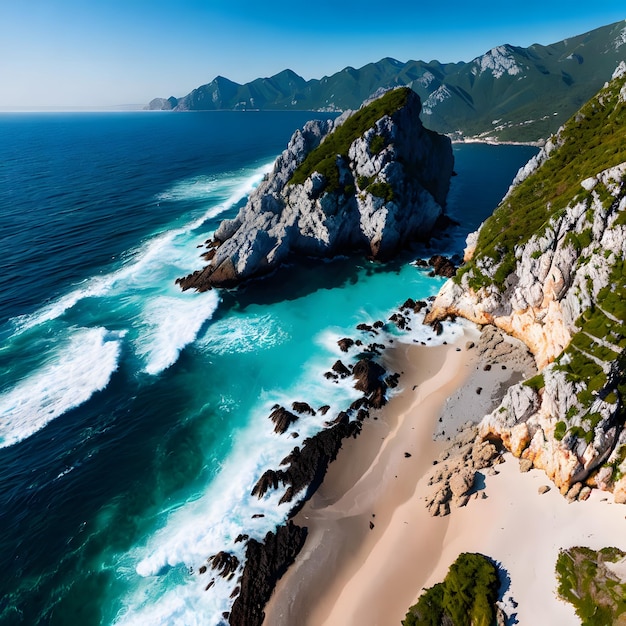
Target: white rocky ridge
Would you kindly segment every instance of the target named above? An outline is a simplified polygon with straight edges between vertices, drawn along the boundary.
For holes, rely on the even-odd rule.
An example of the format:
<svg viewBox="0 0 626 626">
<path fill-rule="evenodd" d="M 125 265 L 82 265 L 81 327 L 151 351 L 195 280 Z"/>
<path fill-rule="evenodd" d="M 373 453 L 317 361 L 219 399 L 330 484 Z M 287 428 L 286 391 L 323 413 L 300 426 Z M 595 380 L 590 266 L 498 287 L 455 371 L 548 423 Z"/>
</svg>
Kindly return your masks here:
<svg viewBox="0 0 626 626">
<path fill-rule="evenodd" d="M 208 266 L 180 281 L 182 288 L 204 289 L 214 286 L 234 285 L 244 280 L 267 273 L 295 256 L 327 258 L 352 252 L 363 252 L 375 258 L 388 258 L 413 238 L 427 238 L 442 214 L 453 166 L 451 143 L 449 139 L 424 128 L 419 118 L 420 98 L 412 91 L 404 87 L 405 102 L 398 108 L 365 125 L 365 130 L 349 137 L 347 153 L 335 155 L 334 164 L 319 166 L 322 171 L 336 170 L 334 182 L 315 169 L 301 182 L 291 184 L 291 179 L 298 167 L 333 131 L 339 132 L 350 115 L 366 115 L 368 106 L 378 106 L 378 101 L 368 101 L 358 113 L 346 112 L 334 121 L 310 122 L 292 137 L 287 148 L 276 161 L 273 171 L 255 191 L 234 219 L 224 221 L 217 230 L 207 258 L 211 261 Z"/>
<path fill-rule="evenodd" d="M 626 324 L 625 311 L 618 307 L 611 312 L 600 305 L 607 294 L 624 287 L 622 264 L 626 254 L 626 161 L 581 179 L 569 204 L 557 212 L 546 206 L 547 221 L 514 248 L 514 264 L 502 283 L 493 280 L 504 259 L 476 252 L 480 232 L 468 236 L 466 258 L 475 264 L 456 281 L 450 279 L 441 290 L 427 319 L 431 322 L 451 314 L 460 315 L 481 324 L 492 324 L 523 341 L 534 355 L 541 375 L 510 387 L 501 405 L 483 419 L 479 430 L 483 437 L 497 437 L 516 455 L 543 469 L 564 493 L 582 480 L 613 491 L 616 502 L 626 502 L 626 436 L 623 426 L 623 403 L 620 384 L 624 377 L 622 357 Z M 544 149 L 519 172 L 505 199 L 510 199 L 513 189 L 534 174 L 541 176 L 541 168 L 557 150 L 576 140 L 574 128 L 586 118 L 582 111 L 545 145 Z M 621 81 L 600 92 L 587 111 L 605 114 L 610 121 L 622 115 L 625 68 L 618 68 L 614 80 Z M 488 278 L 476 283 L 476 273 Z M 593 320 L 588 331 L 583 320 Z"/>
<path fill-rule="evenodd" d="M 439 104 L 450 98 L 452 94 L 448 88 L 444 85 L 441 85 L 438 89 L 431 93 L 423 105 L 423 113 L 427 115 L 432 115 L 433 109 Z"/>
<path fill-rule="evenodd" d="M 521 74 L 522 69 L 517 63 L 510 50 L 507 46 L 499 46 L 492 49 L 484 55 L 474 60 L 476 67 L 471 71 L 476 75 L 490 71 L 496 79 L 500 78 L 506 74 L 513 76 Z"/>
<path fill-rule="evenodd" d="M 619 50 L 625 43 L 626 45 L 626 27 L 625 27 L 614 41 L 614 46 L 615 50 Z"/>
</svg>

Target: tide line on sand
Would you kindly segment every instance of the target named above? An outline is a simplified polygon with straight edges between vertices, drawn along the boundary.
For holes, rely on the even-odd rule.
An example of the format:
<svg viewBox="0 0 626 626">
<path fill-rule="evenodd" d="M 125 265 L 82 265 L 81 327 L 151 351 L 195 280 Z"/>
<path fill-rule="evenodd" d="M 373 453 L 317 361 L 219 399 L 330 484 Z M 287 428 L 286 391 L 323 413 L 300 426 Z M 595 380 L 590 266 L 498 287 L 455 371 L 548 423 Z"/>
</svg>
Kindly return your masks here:
<svg viewBox="0 0 626 626">
<path fill-rule="evenodd" d="M 506 453 L 504 463 L 497 466 L 497 475 L 485 477 L 485 494 L 445 517 L 430 517 L 423 500 L 428 491 L 428 474 L 445 445 L 433 439 L 447 399 L 455 393 L 459 405 L 466 407 L 468 419 L 477 420 L 476 372 L 482 369 L 474 352 L 466 349 L 466 342 L 477 338 L 479 330 L 468 327 L 454 344 L 434 347 L 399 346 L 389 352 L 391 370 L 402 372 L 402 389 L 374 419 L 366 422 L 359 438 L 346 440 L 336 462 L 332 463 L 321 487 L 299 513 L 294 522 L 309 528 L 308 540 L 296 561 L 281 580 L 267 608 L 264 624 L 274 626 L 306 626 L 337 625 L 398 626 L 423 589 L 443 580 L 450 565 L 461 552 L 479 552 L 497 561 L 508 576 L 508 587 L 503 594 L 510 623 L 579 625 L 572 606 L 558 599 L 554 569 L 559 549 L 581 544 L 596 549 L 610 545 L 626 550 L 626 507 L 611 504 L 611 496 L 595 490 L 588 501 L 568 504 L 555 488 L 540 496 L 537 487 L 550 483 L 539 469 L 521 475 L 516 458 Z"/>
</svg>

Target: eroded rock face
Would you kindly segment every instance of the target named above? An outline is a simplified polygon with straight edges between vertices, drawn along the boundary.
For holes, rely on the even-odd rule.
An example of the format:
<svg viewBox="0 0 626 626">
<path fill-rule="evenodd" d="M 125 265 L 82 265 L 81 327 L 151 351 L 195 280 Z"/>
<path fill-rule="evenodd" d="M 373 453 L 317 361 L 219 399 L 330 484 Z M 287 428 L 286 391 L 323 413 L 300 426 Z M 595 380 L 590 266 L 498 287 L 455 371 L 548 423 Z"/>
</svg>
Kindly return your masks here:
<svg viewBox="0 0 626 626">
<path fill-rule="evenodd" d="M 473 263 L 460 279 L 446 282 L 426 319 L 430 323 L 455 314 L 482 324 L 492 324 L 523 341 L 533 353 L 541 375 L 510 387 L 501 405 L 481 421 L 480 436 L 499 439 L 516 455 L 543 469 L 564 494 L 580 481 L 595 482 L 596 486 L 614 491 L 616 502 L 626 498 L 626 446 L 621 389 L 625 378 L 623 353 L 626 319 L 620 302 L 624 285 L 623 261 L 626 255 L 626 162 L 595 173 L 589 171 L 567 205 L 557 212 L 545 211 L 551 217 L 522 244 L 514 247 L 514 261 L 503 281 L 495 279 L 502 260 L 476 251 L 479 233 L 469 236 L 465 259 Z M 565 143 L 577 141 L 571 126 L 548 142 L 543 152 L 519 173 L 516 185 L 532 176 L 541 177 L 541 169 Z M 613 121 L 625 104 L 612 96 L 609 87 L 596 98 L 595 111 L 607 109 Z"/>
<path fill-rule="evenodd" d="M 348 253 L 361 252 L 376 258 L 388 258 L 413 239 L 427 239 L 443 212 L 453 166 L 453 158 L 450 139 L 425 129 L 419 118 L 421 103 L 417 94 L 408 89 L 405 105 L 369 124 L 364 131 L 351 139 L 347 153 L 336 156 L 336 182 L 315 170 L 301 183 L 291 184 L 290 180 L 300 164 L 330 133 L 346 122 L 345 115 L 335 121 L 311 122 L 294 134 L 287 148 L 277 160 L 273 171 L 251 196 L 236 218 L 222 222 L 214 235 L 219 245 L 206 268 L 177 281 L 183 289 L 205 290 L 213 286 L 233 286 L 247 279 L 266 274 L 289 259 L 298 256 L 326 258 Z"/>
</svg>

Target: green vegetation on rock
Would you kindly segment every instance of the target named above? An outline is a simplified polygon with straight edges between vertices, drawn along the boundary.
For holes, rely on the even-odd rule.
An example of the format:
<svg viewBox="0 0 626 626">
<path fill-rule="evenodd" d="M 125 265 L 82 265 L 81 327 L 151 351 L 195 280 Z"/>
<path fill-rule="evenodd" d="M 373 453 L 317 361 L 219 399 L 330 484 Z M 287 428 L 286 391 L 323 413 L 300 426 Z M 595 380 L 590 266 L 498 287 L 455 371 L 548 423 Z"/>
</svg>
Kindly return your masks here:
<svg viewBox="0 0 626 626">
<path fill-rule="evenodd" d="M 566 123 L 555 139 L 556 148 L 535 173 L 519 184 L 486 221 L 480 231 L 473 259 L 457 275 L 457 281 L 464 273 L 469 273 L 469 285 L 475 289 L 492 284 L 503 290 L 505 280 L 513 271 L 516 264 L 515 249 L 527 243 L 531 236 L 541 234 L 552 219 L 557 217 L 568 205 L 590 199 L 591 194 L 580 186 L 583 180 L 604 170 L 626 161 L 626 105 L 620 97 L 620 91 L 626 83 L 626 76 L 613 81 Z M 581 232 L 567 234 L 568 240 L 579 253 L 591 240 L 591 231 L 589 223 Z M 495 272 L 488 274 L 480 269 L 482 260 L 496 266 Z M 596 191 L 610 199 L 610 195 L 598 185 Z"/>
<path fill-rule="evenodd" d="M 574 547 L 561 551 L 557 559 L 556 568 L 559 595 L 574 606 L 583 626 L 607 626 L 624 622 L 617 619 L 626 620 L 626 581 L 616 573 L 613 564 L 622 561 L 622 571 L 626 553 L 614 548 L 604 548 L 597 552 L 585 547 Z"/>
<path fill-rule="evenodd" d="M 492 626 L 496 619 L 495 603 L 498 597 L 499 580 L 497 568 L 490 559 L 480 554 L 462 553 L 451 566 L 444 581 L 424 591 L 417 603 L 410 608 L 405 618 L 402 622 L 403 626 L 439 626 L 444 623 L 453 626 Z"/>
<path fill-rule="evenodd" d="M 319 146 L 309 154 L 293 174 L 288 184 L 301 184 L 315 171 L 323 175 L 326 180 L 325 191 L 336 191 L 340 188 L 339 171 L 337 164 L 338 158 L 347 158 L 350 146 L 354 141 L 375 125 L 378 120 L 387 115 L 391 115 L 401 108 L 406 104 L 411 92 L 410 88 L 401 88 L 390 91 L 357 111 L 325 138 Z M 373 137 L 374 148 L 370 147 L 373 152 L 381 151 L 387 141 L 381 138 L 384 143 L 375 142 Z"/>
</svg>

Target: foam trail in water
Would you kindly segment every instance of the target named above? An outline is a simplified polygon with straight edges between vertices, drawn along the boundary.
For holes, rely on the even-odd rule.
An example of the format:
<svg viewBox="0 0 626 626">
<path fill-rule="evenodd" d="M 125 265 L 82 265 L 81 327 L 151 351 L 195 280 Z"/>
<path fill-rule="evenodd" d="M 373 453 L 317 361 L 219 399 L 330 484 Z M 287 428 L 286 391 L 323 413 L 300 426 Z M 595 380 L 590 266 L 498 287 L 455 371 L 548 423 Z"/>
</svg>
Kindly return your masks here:
<svg viewBox="0 0 626 626">
<path fill-rule="evenodd" d="M 210 195 L 221 195 L 227 198 L 221 206 L 226 207 L 237 202 L 250 193 L 261 181 L 264 175 L 272 169 L 273 161 L 258 167 L 252 176 L 246 175 L 247 171 L 238 175 L 234 173 L 223 175 L 220 179 L 210 176 L 202 176 L 177 182 L 170 188 L 156 196 L 156 201 L 172 201 L 176 202 L 185 201 L 203 200 Z"/>
<path fill-rule="evenodd" d="M 12 322 L 16 333 L 21 333 L 41 324 L 57 319 L 83 299 L 93 297 L 101 297 L 117 293 L 127 287 L 130 281 L 133 287 L 136 277 L 141 275 L 148 276 L 147 268 L 153 269 L 155 265 L 163 265 L 166 259 L 178 265 L 183 265 L 180 275 L 193 270 L 197 264 L 197 253 L 190 254 L 191 247 L 186 241 L 179 251 L 174 244 L 175 240 L 188 235 L 201 226 L 208 220 L 216 217 L 233 206 L 252 192 L 272 166 L 265 164 L 249 176 L 228 177 L 216 183 L 215 189 L 223 189 L 227 195 L 226 200 L 217 206 L 213 205 L 200 216 L 187 224 L 153 237 L 141 247 L 127 255 L 130 260 L 118 270 L 109 274 L 92 278 L 85 281 L 77 288 L 33 313 L 13 318 Z"/>
<path fill-rule="evenodd" d="M 194 340 L 203 323 L 213 315 L 219 303 L 219 298 L 215 292 L 200 294 L 186 294 L 182 297 L 170 296 L 162 296 L 151 298 L 146 304 L 142 313 L 143 320 L 139 338 L 136 343 L 136 352 L 145 362 L 144 372 L 153 375 L 157 374 L 169 367 L 176 361 L 181 350 Z"/>
<path fill-rule="evenodd" d="M 60 346 L 56 360 L 44 366 L 9 391 L 0 396 L 0 447 L 6 447 L 22 441 L 41 429 L 55 418 L 87 401 L 94 393 L 105 388 L 118 365 L 121 348 L 122 333 L 111 332 L 104 328 L 77 329 L 66 344 Z"/>
</svg>

